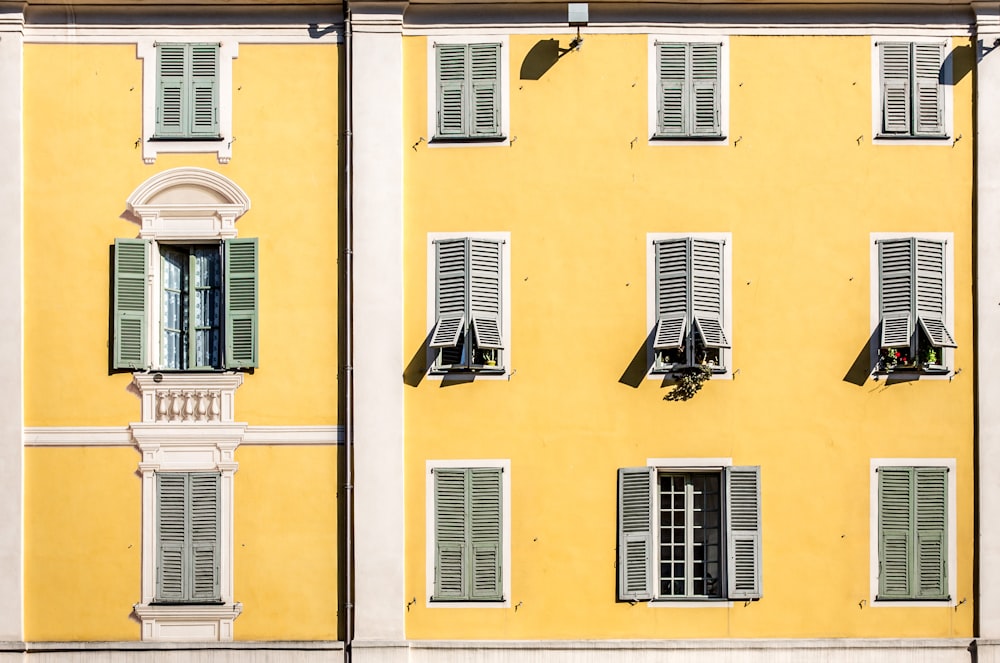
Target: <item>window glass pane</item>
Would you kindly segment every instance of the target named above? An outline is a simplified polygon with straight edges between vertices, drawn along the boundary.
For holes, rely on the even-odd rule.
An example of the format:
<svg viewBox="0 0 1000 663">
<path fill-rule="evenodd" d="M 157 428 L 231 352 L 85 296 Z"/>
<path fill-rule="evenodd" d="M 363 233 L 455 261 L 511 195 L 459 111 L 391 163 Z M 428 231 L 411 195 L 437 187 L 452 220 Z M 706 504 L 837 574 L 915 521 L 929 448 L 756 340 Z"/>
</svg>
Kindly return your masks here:
<svg viewBox="0 0 1000 663">
<path fill-rule="evenodd" d="M 161 246 L 162 314 L 162 336 L 161 365 L 167 369 L 181 369 L 186 367 L 186 336 L 185 331 L 187 324 L 187 252 Z"/>
<path fill-rule="evenodd" d="M 199 246 L 194 248 L 194 259 L 195 267 L 194 290 L 195 308 L 194 312 L 195 328 L 195 364 L 200 367 L 220 367 L 219 354 L 219 342 L 221 323 L 221 261 L 219 248 L 215 246 Z"/>
<path fill-rule="evenodd" d="M 664 473 L 659 476 L 660 500 L 660 564 L 660 595 L 670 597 L 722 597 L 722 553 L 721 482 L 719 473 Z"/>
</svg>

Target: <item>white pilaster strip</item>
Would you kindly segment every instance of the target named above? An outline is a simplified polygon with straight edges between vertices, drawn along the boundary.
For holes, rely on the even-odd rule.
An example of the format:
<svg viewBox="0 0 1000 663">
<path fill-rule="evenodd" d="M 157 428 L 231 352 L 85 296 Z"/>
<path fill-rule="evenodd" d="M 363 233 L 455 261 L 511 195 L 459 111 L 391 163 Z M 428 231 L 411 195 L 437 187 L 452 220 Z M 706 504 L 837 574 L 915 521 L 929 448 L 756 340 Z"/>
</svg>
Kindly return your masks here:
<svg viewBox="0 0 1000 663">
<path fill-rule="evenodd" d="M 0 290 L 0 423 L 0 641 L 23 640 L 22 611 L 23 460 L 21 439 L 23 382 L 22 377 L 23 282 L 22 239 L 23 217 L 23 131 L 22 116 L 24 3 L 0 3 L 0 156 L 0 237 L 0 280 L 4 285 Z"/>
<path fill-rule="evenodd" d="M 993 340 L 1000 331 L 1000 196 L 1000 47 L 995 45 L 1000 37 L 1000 11 L 995 3 L 972 2 L 977 21 L 978 41 L 977 45 L 978 71 L 975 105 L 977 132 L 976 138 L 977 182 L 976 262 L 978 327 L 976 332 L 978 375 L 977 416 L 979 460 L 976 479 L 979 496 L 978 554 L 979 594 L 976 598 L 979 612 L 979 637 L 1000 638 L 1000 527 L 994 525 L 1000 521 L 1000 484 L 994 479 L 1000 471 L 1000 410 L 992 405 L 1000 401 L 1000 345 Z"/>
<path fill-rule="evenodd" d="M 402 266 L 403 196 L 402 136 L 403 81 L 402 62 L 402 19 L 406 3 L 372 2 L 352 3 L 353 43 L 352 48 L 354 172 L 353 176 L 354 352 L 354 429 L 355 641 L 399 641 L 405 637 L 403 435 Z"/>
</svg>

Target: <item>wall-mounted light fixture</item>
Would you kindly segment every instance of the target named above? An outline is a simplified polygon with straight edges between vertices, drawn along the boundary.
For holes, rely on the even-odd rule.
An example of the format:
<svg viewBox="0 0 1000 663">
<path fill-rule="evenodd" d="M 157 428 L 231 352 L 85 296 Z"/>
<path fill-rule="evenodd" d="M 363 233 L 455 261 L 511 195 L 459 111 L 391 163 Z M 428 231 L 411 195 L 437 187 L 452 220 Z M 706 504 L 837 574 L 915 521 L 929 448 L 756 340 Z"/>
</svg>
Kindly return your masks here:
<svg viewBox="0 0 1000 663">
<path fill-rule="evenodd" d="M 583 39 L 580 34 L 580 27 L 588 25 L 589 21 L 589 7 L 588 3 L 568 3 L 568 22 L 571 27 L 577 27 L 577 36 L 570 44 L 570 50 L 578 50 L 583 43 Z"/>
</svg>

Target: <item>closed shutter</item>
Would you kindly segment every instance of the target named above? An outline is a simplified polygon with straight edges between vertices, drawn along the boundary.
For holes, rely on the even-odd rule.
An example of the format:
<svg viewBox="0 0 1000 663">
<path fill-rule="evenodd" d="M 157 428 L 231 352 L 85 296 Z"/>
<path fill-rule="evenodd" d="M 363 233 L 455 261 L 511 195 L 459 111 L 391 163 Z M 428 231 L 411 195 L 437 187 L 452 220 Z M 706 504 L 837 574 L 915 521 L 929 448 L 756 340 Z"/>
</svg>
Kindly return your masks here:
<svg viewBox="0 0 1000 663">
<path fill-rule="evenodd" d="M 879 44 L 880 64 L 882 91 L 882 133 L 887 134 L 907 134 L 911 132 L 911 110 L 910 81 L 911 77 L 910 58 L 910 44 L 905 42 L 887 42 Z"/>
<path fill-rule="evenodd" d="M 500 43 L 469 44 L 469 52 L 471 83 L 471 99 L 472 115 L 470 124 L 472 137 L 499 136 L 500 129 Z"/>
<path fill-rule="evenodd" d="M 878 598 L 912 598 L 911 561 L 913 557 L 913 542 L 912 538 L 913 522 L 912 485 L 913 467 L 879 467 L 878 472 L 878 495 L 879 583 Z"/>
<path fill-rule="evenodd" d="M 691 283 L 692 315 L 695 328 L 704 347 L 709 348 L 729 348 L 730 344 L 726 336 L 724 325 L 723 278 L 723 253 L 724 245 L 723 241 L 692 238 L 691 243 Z"/>
<path fill-rule="evenodd" d="M 760 473 L 756 466 L 726 468 L 726 543 L 728 555 L 727 576 L 727 596 L 732 599 L 756 599 L 762 597 Z"/>
<path fill-rule="evenodd" d="M 653 346 L 656 350 L 678 348 L 683 345 L 688 326 L 689 256 L 687 238 L 654 241 L 656 292 L 656 312 L 657 316 Z"/>
<path fill-rule="evenodd" d="M 187 44 L 157 44 L 156 81 L 156 111 L 154 133 L 156 137 L 183 137 L 186 133 L 189 121 L 189 90 L 187 80 Z"/>
<path fill-rule="evenodd" d="M 438 135 L 442 137 L 463 137 L 469 134 L 467 122 L 467 72 L 468 50 L 466 45 L 456 44 L 435 44 L 436 52 L 438 111 Z"/>
<path fill-rule="evenodd" d="M 439 600 L 457 600 L 468 598 L 465 569 L 467 557 L 468 519 L 466 492 L 467 475 L 465 469 L 434 468 L 435 567 L 435 582 L 433 598 Z"/>
<path fill-rule="evenodd" d="M 914 239 L 915 251 L 916 312 L 918 323 L 934 347 L 957 347 L 950 332 L 947 328 L 945 320 L 946 306 L 946 285 L 945 281 L 946 247 L 945 241 Z"/>
<path fill-rule="evenodd" d="M 720 44 L 702 43 L 691 44 L 691 70 L 693 107 L 691 134 L 697 136 L 717 136 L 721 134 L 720 123 L 720 56 L 721 48 Z"/>
<path fill-rule="evenodd" d="M 654 558 L 653 541 L 653 496 L 655 468 L 640 467 L 636 468 L 621 468 L 618 472 L 618 599 L 627 601 L 652 599 L 654 594 L 653 579 L 653 562 Z"/>
<path fill-rule="evenodd" d="M 191 56 L 191 106 L 189 134 L 192 138 L 219 137 L 218 104 L 219 76 L 218 72 L 219 44 L 190 44 Z"/>
<path fill-rule="evenodd" d="M 435 310 L 436 319 L 429 346 L 433 348 L 453 348 L 458 345 L 466 326 L 466 306 L 468 286 L 467 261 L 468 240 L 464 239 L 435 240 Z"/>
<path fill-rule="evenodd" d="M 470 526 L 471 560 L 471 600 L 502 600 L 501 545 L 502 529 L 501 468 L 470 468 L 469 473 L 469 483 L 470 491 L 469 506 L 471 513 Z"/>
<path fill-rule="evenodd" d="M 683 136 L 689 134 L 688 120 L 689 94 L 687 68 L 687 55 L 689 45 L 684 43 L 658 43 L 657 49 L 658 86 L 657 136 Z"/>
<path fill-rule="evenodd" d="M 258 366 L 258 246 L 256 238 L 225 240 L 225 266 L 226 368 L 249 368 Z"/>
<path fill-rule="evenodd" d="M 931 599 L 948 599 L 947 564 L 947 484 L 947 467 L 918 467 L 913 470 L 915 485 L 915 533 L 917 558 L 916 563 L 916 598 Z"/>
<path fill-rule="evenodd" d="M 878 240 L 879 276 L 880 344 L 882 348 L 899 347 L 909 347 L 913 331 L 913 300 L 914 296 L 913 267 L 914 263 L 913 244 L 910 238 Z"/>
<path fill-rule="evenodd" d="M 196 473 L 190 475 L 190 536 L 191 542 L 190 565 L 192 580 L 192 599 L 198 601 L 209 601 L 218 600 L 220 596 L 220 552 L 219 548 L 220 506 L 219 500 L 220 484 L 220 475 L 216 473 Z"/>
<path fill-rule="evenodd" d="M 114 249 L 114 296 L 113 319 L 114 332 L 113 347 L 113 368 L 139 370 L 147 368 L 147 324 L 146 311 L 147 269 L 147 240 L 131 239 L 116 239 Z"/>
<path fill-rule="evenodd" d="M 941 82 L 941 71 L 944 48 L 942 44 L 924 43 L 913 43 L 913 62 L 915 93 L 914 102 L 915 134 L 925 136 L 940 136 L 944 134 L 943 89 Z"/>
<path fill-rule="evenodd" d="M 502 349 L 504 345 L 501 330 L 502 302 L 501 288 L 502 242 L 495 240 L 469 239 L 469 316 L 473 329 L 476 345 L 479 349 Z"/>
<path fill-rule="evenodd" d="M 182 601 L 186 599 L 185 560 L 187 553 L 187 535 L 188 529 L 186 504 L 187 496 L 186 474 L 178 473 L 156 473 L 157 502 L 157 541 L 156 600 L 163 602 Z"/>
</svg>

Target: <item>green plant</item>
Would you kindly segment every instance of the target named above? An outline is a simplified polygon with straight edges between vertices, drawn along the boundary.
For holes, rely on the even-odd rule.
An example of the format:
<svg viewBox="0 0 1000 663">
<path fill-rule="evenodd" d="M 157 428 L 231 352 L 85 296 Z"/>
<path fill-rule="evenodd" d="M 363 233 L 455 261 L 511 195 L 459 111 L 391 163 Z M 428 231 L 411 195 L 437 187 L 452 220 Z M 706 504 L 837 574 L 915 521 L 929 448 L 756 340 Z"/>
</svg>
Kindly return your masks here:
<svg viewBox="0 0 1000 663">
<path fill-rule="evenodd" d="M 671 392 L 664 396 L 664 400 L 675 401 L 686 401 L 693 397 L 711 377 L 712 373 L 711 367 L 707 363 L 694 366 L 686 367 L 675 370 L 674 375 L 675 383 Z"/>
<path fill-rule="evenodd" d="M 935 348 L 926 349 L 924 359 L 925 363 L 934 365 L 938 363 L 938 356 Z"/>
<path fill-rule="evenodd" d="M 482 360 L 484 364 L 491 365 L 496 365 L 496 349 L 482 349 L 480 351 L 482 355 Z"/>
</svg>

